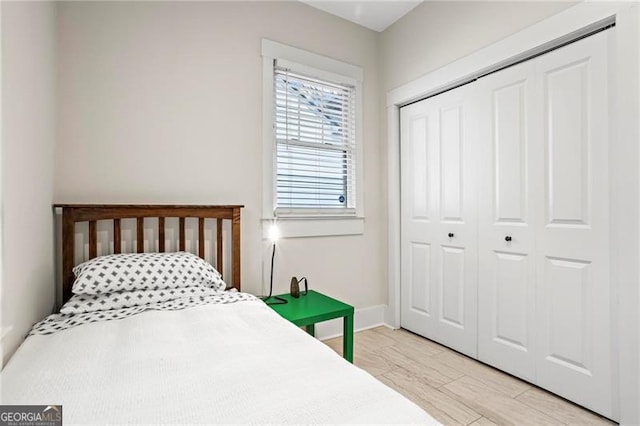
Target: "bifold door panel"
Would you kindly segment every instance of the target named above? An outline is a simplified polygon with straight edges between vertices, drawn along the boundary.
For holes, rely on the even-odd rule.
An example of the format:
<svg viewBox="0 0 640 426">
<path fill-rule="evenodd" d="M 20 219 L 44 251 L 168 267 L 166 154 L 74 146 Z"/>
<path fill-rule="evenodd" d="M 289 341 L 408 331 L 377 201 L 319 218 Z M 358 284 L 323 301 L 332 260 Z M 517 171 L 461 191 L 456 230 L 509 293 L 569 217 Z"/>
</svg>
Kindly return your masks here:
<svg viewBox="0 0 640 426">
<path fill-rule="evenodd" d="M 401 159 L 403 165 L 402 184 L 402 251 L 408 255 L 402 257 L 402 287 L 403 325 L 417 333 L 442 342 L 470 356 L 477 354 L 477 258 L 476 189 L 474 180 L 476 147 L 473 141 L 472 124 L 470 115 L 472 87 L 464 87 L 455 91 L 402 109 L 402 129 L 403 139 Z"/>
<path fill-rule="evenodd" d="M 479 169 L 479 194 L 482 201 L 479 205 L 479 269 L 478 312 L 479 316 L 478 341 L 479 359 L 527 380 L 535 380 L 535 261 L 534 251 L 536 200 L 542 187 L 535 164 L 541 162 L 538 124 L 532 112 L 540 108 L 540 97 L 536 90 L 533 61 L 529 61 L 480 79 L 477 83 L 478 136 L 483 149 L 479 158 L 482 165 Z"/>
<path fill-rule="evenodd" d="M 472 83 L 401 109 L 401 162 L 402 237 L 401 326 L 534 383 L 609 417 L 613 415 L 612 391 L 609 244 L 608 77 L 607 46 L 609 34 L 605 31 L 541 56 L 484 77 Z"/>
<path fill-rule="evenodd" d="M 537 382 L 542 386 L 604 414 L 611 415 L 612 396 L 611 365 L 611 332 L 609 250 L 609 203 L 607 36 L 606 31 L 540 57 L 536 63 L 543 97 L 543 163 L 540 168 L 544 174 L 543 208 L 539 215 L 536 229 L 537 283 L 536 316 L 538 320 Z"/>
</svg>

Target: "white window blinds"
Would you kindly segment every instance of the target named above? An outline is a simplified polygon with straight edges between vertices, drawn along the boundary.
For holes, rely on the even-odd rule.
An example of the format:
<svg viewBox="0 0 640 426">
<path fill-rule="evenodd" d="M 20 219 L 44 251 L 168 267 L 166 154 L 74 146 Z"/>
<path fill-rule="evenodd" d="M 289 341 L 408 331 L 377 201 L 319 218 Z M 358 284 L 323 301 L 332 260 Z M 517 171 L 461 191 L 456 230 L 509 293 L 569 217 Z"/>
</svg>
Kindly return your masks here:
<svg viewBox="0 0 640 426">
<path fill-rule="evenodd" d="M 279 66 L 275 62 L 274 67 L 276 161 L 276 213 L 312 212 L 317 213 L 355 213 L 355 169 L 356 139 L 355 86 L 335 83 L 316 78 Z"/>
</svg>

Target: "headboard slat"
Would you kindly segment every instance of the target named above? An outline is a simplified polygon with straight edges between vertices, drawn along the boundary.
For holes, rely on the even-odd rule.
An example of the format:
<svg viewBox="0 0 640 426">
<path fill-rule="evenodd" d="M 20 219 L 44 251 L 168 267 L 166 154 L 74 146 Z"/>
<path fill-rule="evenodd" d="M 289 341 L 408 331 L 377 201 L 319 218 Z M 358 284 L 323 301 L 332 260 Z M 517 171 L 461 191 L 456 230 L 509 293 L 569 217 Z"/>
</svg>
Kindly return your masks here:
<svg viewBox="0 0 640 426">
<path fill-rule="evenodd" d="M 114 254 L 120 254 L 122 245 L 121 244 L 121 229 L 120 218 L 113 219 L 114 244 Z"/>
<path fill-rule="evenodd" d="M 224 274 L 223 269 L 223 237 L 222 233 L 223 225 L 222 219 L 216 219 L 216 243 L 217 263 L 216 267 L 221 274 Z"/>
<path fill-rule="evenodd" d="M 203 218 L 199 218 L 198 221 L 198 247 L 199 257 L 203 258 L 204 260 L 205 256 L 205 237 L 204 232 L 205 219 Z"/>
<path fill-rule="evenodd" d="M 93 220 L 94 221 L 89 221 L 89 259 L 93 259 L 93 258 L 97 257 L 97 221 Z"/>
<path fill-rule="evenodd" d="M 136 227 L 137 235 L 136 240 L 137 238 L 137 252 L 139 253 L 143 253 L 144 251 L 144 217 L 138 217 Z"/>
<path fill-rule="evenodd" d="M 186 218 L 183 217 L 179 218 L 179 250 L 181 251 L 185 251 L 185 219 Z"/>
<path fill-rule="evenodd" d="M 158 220 L 158 248 L 159 252 L 165 252 L 165 218 L 163 217 L 159 217 Z"/>
<path fill-rule="evenodd" d="M 222 220 L 230 220 L 232 231 L 231 239 L 232 267 L 232 286 L 240 291 L 240 261 L 240 209 L 244 207 L 240 205 L 210 206 L 202 205 L 124 205 L 120 204 L 108 205 L 102 204 L 98 205 L 57 204 L 53 207 L 62 209 L 62 282 L 63 304 L 71 297 L 74 278 L 73 271 L 75 256 L 76 222 L 89 222 L 89 258 L 97 257 L 97 220 L 113 220 L 113 253 L 121 253 L 122 239 L 121 218 L 136 219 L 137 252 L 144 252 L 144 218 L 158 218 L 158 251 L 165 251 L 165 217 L 177 217 L 179 222 L 179 250 L 185 250 L 186 241 L 185 230 L 185 221 L 187 217 L 198 218 L 198 253 L 203 259 L 205 255 L 205 218 L 216 219 L 217 234 L 216 238 L 217 256 L 217 268 L 222 273 L 223 259 Z M 103 255 L 108 248 L 102 247 Z"/>
</svg>

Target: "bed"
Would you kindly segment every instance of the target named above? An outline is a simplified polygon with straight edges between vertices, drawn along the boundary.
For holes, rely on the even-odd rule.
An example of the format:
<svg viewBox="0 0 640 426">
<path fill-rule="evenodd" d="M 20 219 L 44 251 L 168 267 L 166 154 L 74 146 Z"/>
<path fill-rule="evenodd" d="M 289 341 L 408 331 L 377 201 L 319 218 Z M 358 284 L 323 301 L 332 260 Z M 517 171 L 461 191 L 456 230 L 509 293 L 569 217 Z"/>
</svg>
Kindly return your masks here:
<svg viewBox="0 0 640 426">
<path fill-rule="evenodd" d="M 259 299 L 240 291 L 240 206 L 60 205 L 62 212 L 62 309 L 34 326 L 32 331 L 1 373 L 2 404 L 63 405 L 63 421 L 70 424 L 109 423 L 289 423 L 395 423 L 438 424 L 433 418 L 407 399 L 348 362 L 302 330 L 283 319 Z M 130 245 L 135 253 L 122 253 L 125 246 L 122 221 L 133 220 L 137 227 Z M 98 241 L 104 235 L 104 221 L 112 222 L 113 253 L 105 254 Z M 145 291 L 157 299 L 129 306 L 123 296 Z M 153 269 L 154 279 L 147 275 L 148 288 L 126 288 L 143 282 L 140 277 L 122 279 L 135 269 L 143 275 Z M 178 271 L 174 265 L 166 278 L 145 260 L 157 265 L 189 264 Z M 87 222 L 88 244 L 79 244 L 76 225 Z M 205 280 L 206 286 L 181 285 L 183 275 L 192 281 L 194 274 Z M 146 234 L 151 219 L 155 227 L 155 245 Z M 211 243 L 206 244 L 206 224 L 213 224 Z M 165 228 L 169 218 L 177 222 L 177 233 Z M 78 252 L 88 252 L 88 259 L 78 264 Z M 197 232 L 188 233 L 188 217 Z M 184 253 L 190 246 L 199 256 Z M 230 253 L 232 261 L 224 263 L 225 253 Z M 98 281 L 99 274 L 106 276 L 109 282 Z M 198 237 L 189 245 L 189 235 Z M 142 257 L 145 247 L 153 249 Z M 209 281 L 211 268 L 216 272 Z M 208 255 L 212 262 L 202 260 Z"/>
</svg>

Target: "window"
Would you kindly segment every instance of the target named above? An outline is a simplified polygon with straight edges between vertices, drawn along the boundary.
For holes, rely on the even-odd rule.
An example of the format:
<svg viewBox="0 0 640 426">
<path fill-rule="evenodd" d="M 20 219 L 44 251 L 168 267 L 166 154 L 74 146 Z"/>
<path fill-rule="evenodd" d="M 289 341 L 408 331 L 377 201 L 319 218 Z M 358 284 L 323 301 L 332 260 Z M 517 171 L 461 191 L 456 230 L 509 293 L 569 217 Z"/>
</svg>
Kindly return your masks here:
<svg viewBox="0 0 640 426">
<path fill-rule="evenodd" d="M 263 234 L 265 238 L 272 221 L 278 220 L 281 237 L 362 234 L 364 227 L 362 185 L 362 154 L 361 131 L 363 73 L 362 68 L 268 40 L 262 40 L 263 69 Z"/>
<path fill-rule="evenodd" d="M 312 212 L 316 214 L 328 213 L 333 214 L 355 213 L 355 155 L 355 86 L 333 82 L 298 73 L 289 68 L 280 66 L 276 60 L 274 67 L 274 104 L 276 155 L 276 212 L 280 214 Z"/>
</svg>

